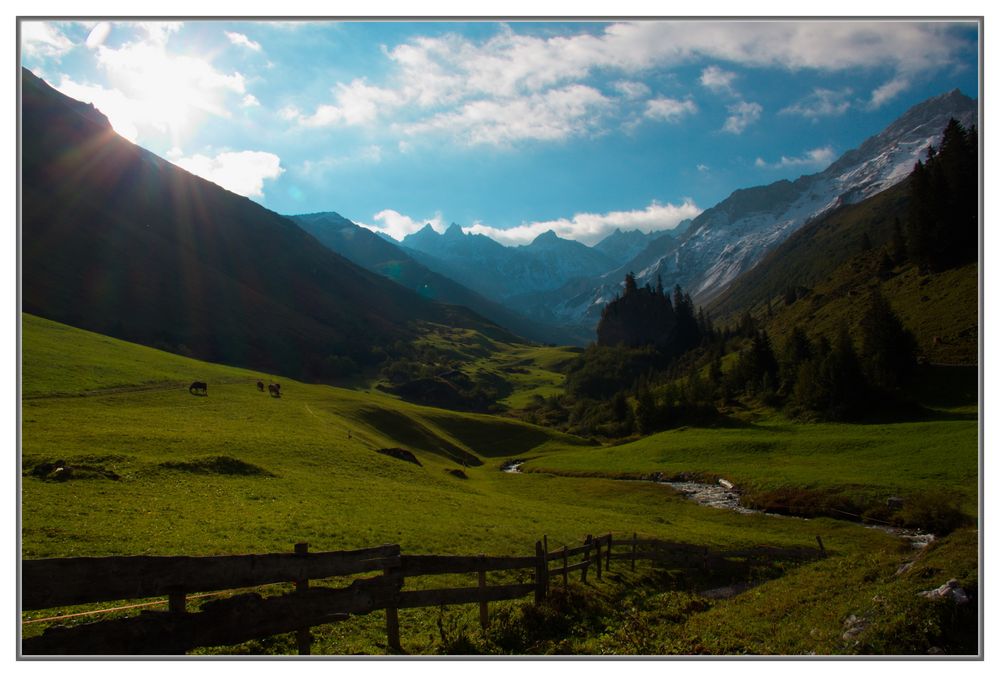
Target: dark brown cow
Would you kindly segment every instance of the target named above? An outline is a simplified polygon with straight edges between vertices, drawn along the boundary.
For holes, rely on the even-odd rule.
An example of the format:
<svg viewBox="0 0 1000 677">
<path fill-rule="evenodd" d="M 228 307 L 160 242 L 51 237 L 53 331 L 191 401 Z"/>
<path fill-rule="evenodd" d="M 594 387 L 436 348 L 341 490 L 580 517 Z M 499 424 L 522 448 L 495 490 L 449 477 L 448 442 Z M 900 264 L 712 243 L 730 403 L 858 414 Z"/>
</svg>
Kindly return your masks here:
<svg viewBox="0 0 1000 677">
<path fill-rule="evenodd" d="M 264 390 L 264 385 L 262 381 L 258 380 L 256 386 L 257 384 L 257 387 L 258 391 L 263 392 Z"/>
<path fill-rule="evenodd" d="M 207 384 L 203 382 L 194 381 L 189 387 L 189 392 L 193 395 L 198 395 L 199 393 L 207 397 Z"/>
<path fill-rule="evenodd" d="M 273 383 L 268 385 L 268 391 L 271 396 L 281 398 L 280 388 L 280 384 L 275 384 Z"/>
</svg>

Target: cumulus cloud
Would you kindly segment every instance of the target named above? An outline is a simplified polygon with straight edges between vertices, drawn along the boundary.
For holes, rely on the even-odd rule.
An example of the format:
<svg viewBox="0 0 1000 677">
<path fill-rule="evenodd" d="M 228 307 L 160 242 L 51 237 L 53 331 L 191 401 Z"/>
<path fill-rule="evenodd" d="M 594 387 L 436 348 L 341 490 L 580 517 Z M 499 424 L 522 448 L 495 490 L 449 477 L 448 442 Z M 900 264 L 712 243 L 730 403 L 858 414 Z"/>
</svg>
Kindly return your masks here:
<svg viewBox="0 0 1000 677">
<path fill-rule="evenodd" d="M 446 227 L 439 213 L 428 219 L 416 220 L 395 210 L 387 209 L 375 214 L 372 218 L 378 224 L 370 224 L 358 222 L 359 225 L 375 232 L 383 233 L 397 240 L 401 240 L 407 235 L 417 232 L 429 224 L 438 233 L 445 233 Z"/>
<path fill-rule="evenodd" d="M 263 197 L 263 185 L 265 180 L 278 178 L 284 171 L 280 164 L 280 157 L 272 153 L 260 151 L 239 151 L 237 152 L 222 152 L 213 157 L 200 154 L 173 158 L 174 163 L 190 172 L 215 183 L 235 193 L 248 197 Z"/>
<path fill-rule="evenodd" d="M 697 113 L 698 107 L 691 99 L 682 100 L 660 97 L 646 102 L 646 106 L 644 112 L 644 117 L 655 120 L 661 120 L 669 122 L 676 122 L 686 115 Z"/>
<path fill-rule="evenodd" d="M 293 119 L 305 127 L 321 127 L 340 124 L 351 125 L 361 125 L 374 122 L 384 108 L 395 108 L 405 102 L 405 98 L 394 90 L 370 85 L 361 77 L 347 84 L 339 83 L 333 89 L 336 104 L 321 104 L 311 116 L 303 114 L 293 107 L 284 108 L 282 114 L 286 119 Z"/>
<path fill-rule="evenodd" d="M 910 85 L 909 79 L 902 77 L 897 77 L 887 82 L 873 91 L 868 105 L 870 109 L 876 109 L 895 98 L 899 94 L 906 90 Z"/>
<path fill-rule="evenodd" d="M 727 132 L 735 134 L 741 134 L 750 125 L 758 121 L 763 110 L 762 106 L 759 103 L 742 101 L 738 103 L 726 107 L 730 114 L 727 118 L 722 129 Z"/>
<path fill-rule="evenodd" d="M 240 104 L 244 107 L 259 107 L 260 103 L 258 99 L 253 95 L 251 94 L 246 94 L 242 100 Z"/>
<path fill-rule="evenodd" d="M 691 199 L 685 199 L 680 205 L 652 203 L 643 209 L 602 213 L 578 213 L 569 218 L 525 223 L 509 228 L 500 228 L 477 222 L 471 226 L 462 228 L 463 233 L 485 235 L 506 246 L 527 245 L 542 233 L 552 230 L 560 237 L 576 240 L 592 246 L 613 232 L 616 228 L 624 230 L 639 230 L 647 232 L 672 230 L 683 220 L 696 217 L 703 211 Z M 416 219 L 387 208 L 372 217 L 378 224 L 358 223 L 363 227 L 386 234 L 397 240 L 423 229 L 428 223 L 437 233 L 443 233 L 447 229 L 440 213 L 429 219 Z"/>
<path fill-rule="evenodd" d="M 820 88 L 815 88 L 812 93 L 793 104 L 779 111 L 780 114 L 793 114 L 812 119 L 843 115 L 851 106 L 849 98 L 853 92 L 851 88 L 846 88 L 835 90 Z"/>
<path fill-rule="evenodd" d="M 635 78 L 654 68 L 662 69 L 696 61 L 712 60 L 747 68 L 806 69 L 827 72 L 886 67 L 902 75 L 945 67 L 970 46 L 954 25 L 941 22 L 816 21 L 774 22 L 678 21 L 640 21 L 609 24 L 601 30 L 551 36 L 522 35 L 505 26 L 489 39 L 479 40 L 456 34 L 411 37 L 400 44 L 382 47 L 391 67 L 382 82 L 370 84 L 358 80 L 333 86 L 333 98 L 292 119 L 305 126 L 367 124 L 381 117 L 390 118 L 407 134 L 451 130 L 472 143 L 509 143 L 511 139 L 557 140 L 594 130 L 595 124 L 616 116 L 628 119 L 625 129 L 638 123 L 635 110 L 614 111 L 596 118 L 592 113 L 561 115 L 555 125 L 508 124 L 503 109 L 532 112 L 554 92 L 565 92 L 576 87 L 597 88 L 591 78 L 600 73 L 612 78 L 606 90 L 620 101 L 638 101 L 649 96 L 649 87 Z M 700 81 L 708 89 L 738 97 L 733 85 L 737 74 L 716 64 L 702 69 Z M 758 104 L 742 102 L 730 114 L 725 131 L 740 133 L 759 116 Z"/>
<path fill-rule="evenodd" d="M 782 169 L 790 167 L 796 167 L 807 166 L 819 168 L 828 166 L 836 157 L 834 149 L 830 146 L 820 147 L 808 151 L 802 155 L 797 157 L 782 156 L 778 161 L 771 163 L 766 162 L 763 158 L 758 157 L 755 162 L 755 166 L 759 168 L 772 169 Z"/>
<path fill-rule="evenodd" d="M 696 217 L 702 211 L 691 199 L 686 199 L 679 205 L 653 202 L 644 209 L 624 211 L 613 211 L 601 214 L 593 213 L 578 213 L 569 218 L 527 223 L 511 228 L 503 229 L 479 223 L 463 230 L 470 233 L 486 235 L 506 246 L 528 244 L 541 234 L 551 230 L 561 237 L 576 240 L 588 245 L 595 244 L 609 235 L 617 228 L 624 230 L 639 230 L 646 232 L 672 230 L 683 220 Z"/>
<path fill-rule="evenodd" d="M 91 104 L 107 116 L 112 127 L 119 135 L 133 142 L 137 140 L 139 133 L 138 124 L 148 125 L 161 131 L 167 131 L 170 123 L 168 112 L 153 106 L 147 106 L 144 102 L 128 97 L 118 90 L 110 89 L 97 85 L 78 83 L 64 75 L 55 89 L 74 99 Z"/>
<path fill-rule="evenodd" d="M 635 81 L 621 80 L 613 83 L 612 86 L 623 96 L 627 99 L 638 99 L 649 95 L 651 91 L 649 87 L 644 82 Z"/>
<path fill-rule="evenodd" d="M 58 58 L 73 49 L 74 43 L 67 37 L 51 22 L 37 21 L 23 21 L 21 25 L 21 46 L 24 54 L 28 56 Z"/>
<path fill-rule="evenodd" d="M 484 99 L 468 102 L 455 111 L 438 114 L 425 121 L 407 125 L 403 128 L 410 135 L 436 131 L 445 131 L 462 139 L 471 145 L 484 144 L 502 146 L 523 140 L 562 140 L 595 128 L 602 112 L 610 105 L 610 100 L 593 88 L 581 85 L 573 85 L 520 98 L 500 101 Z"/>
<path fill-rule="evenodd" d="M 256 52 L 260 52 L 262 48 L 260 44 L 252 40 L 242 33 L 226 31 L 225 34 L 231 43 L 238 46 L 241 46 Z"/>
<path fill-rule="evenodd" d="M 731 84 L 736 77 L 736 73 L 724 70 L 717 66 L 713 65 L 703 69 L 700 78 L 701 85 L 710 90 L 717 93 L 735 94 Z"/>
</svg>

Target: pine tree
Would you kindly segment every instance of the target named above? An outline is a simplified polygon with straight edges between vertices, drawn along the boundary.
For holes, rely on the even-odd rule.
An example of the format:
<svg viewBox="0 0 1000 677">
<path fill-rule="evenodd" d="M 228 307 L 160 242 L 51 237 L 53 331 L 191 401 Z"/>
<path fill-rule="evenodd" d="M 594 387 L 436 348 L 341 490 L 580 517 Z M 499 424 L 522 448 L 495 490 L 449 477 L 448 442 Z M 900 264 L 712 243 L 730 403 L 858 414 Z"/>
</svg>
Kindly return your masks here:
<svg viewBox="0 0 1000 677">
<path fill-rule="evenodd" d="M 880 291 L 877 287 L 872 293 L 868 308 L 860 323 L 862 338 L 862 357 L 868 381 L 874 386 L 886 390 L 892 390 L 909 382 L 915 370 L 917 345 L 913 335 L 902 323 Z"/>
</svg>

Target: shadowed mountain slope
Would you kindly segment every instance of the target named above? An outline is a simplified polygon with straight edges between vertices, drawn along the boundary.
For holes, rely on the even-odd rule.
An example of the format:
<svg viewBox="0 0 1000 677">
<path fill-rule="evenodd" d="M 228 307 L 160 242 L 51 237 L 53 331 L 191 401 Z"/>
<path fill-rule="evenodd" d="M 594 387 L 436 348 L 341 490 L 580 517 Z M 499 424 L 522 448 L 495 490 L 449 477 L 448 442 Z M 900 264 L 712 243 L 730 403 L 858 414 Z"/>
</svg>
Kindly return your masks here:
<svg viewBox="0 0 1000 677">
<path fill-rule="evenodd" d="M 247 366 L 301 378 L 323 379 L 330 360 L 347 356 L 361 366 L 379 361 L 385 347 L 417 336 L 416 320 L 472 327 L 498 337 L 514 337 L 464 308 L 435 304 L 335 254 L 289 220 L 175 166 L 116 135 L 103 113 L 61 94 L 28 71 L 22 69 L 22 194 L 23 310 L 86 329 L 212 361 Z"/>
</svg>

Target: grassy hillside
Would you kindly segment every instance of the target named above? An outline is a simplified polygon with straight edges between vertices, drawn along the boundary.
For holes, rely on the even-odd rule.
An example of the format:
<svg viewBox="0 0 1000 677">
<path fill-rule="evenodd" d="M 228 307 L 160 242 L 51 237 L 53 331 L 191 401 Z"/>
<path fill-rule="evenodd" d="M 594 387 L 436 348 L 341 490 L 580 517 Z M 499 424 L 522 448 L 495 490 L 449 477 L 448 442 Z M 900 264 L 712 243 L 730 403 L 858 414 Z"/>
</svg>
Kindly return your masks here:
<svg viewBox="0 0 1000 677">
<path fill-rule="evenodd" d="M 974 416 L 945 415 L 939 420 L 878 425 L 838 424 L 801 424 L 775 418 L 738 428 L 722 429 L 683 428 L 656 434 L 624 445 L 572 451 L 530 462 L 524 469 L 586 475 L 641 476 L 659 472 L 668 477 L 685 473 L 712 479 L 724 477 L 751 493 L 792 489 L 804 492 L 838 493 L 858 505 L 881 503 L 889 496 L 915 497 L 940 490 L 950 493 L 970 517 L 978 514 L 978 423 Z"/>
<path fill-rule="evenodd" d="M 745 597 L 713 602 L 696 594 L 698 583 L 643 569 L 582 590 L 580 603 L 555 613 L 532 651 L 594 653 L 677 652 L 683 653 L 923 651 L 941 635 L 921 622 L 938 618 L 940 608 L 914 595 L 956 576 L 967 587 L 976 587 L 975 535 L 962 530 L 922 554 L 912 575 L 892 574 L 915 555 L 894 537 L 838 519 L 790 520 L 704 508 L 652 483 L 534 473 L 514 475 L 498 471 L 505 458 L 530 458 L 529 464 L 600 476 L 673 467 L 759 479 L 772 467 L 776 483 L 870 482 L 868 471 L 883 477 L 910 472 L 908 483 L 935 482 L 968 488 L 968 424 L 910 432 L 962 451 L 950 469 L 937 462 L 933 451 L 911 460 L 890 428 L 873 435 L 858 427 L 811 428 L 799 434 L 776 422 L 719 436 L 698 430 L 664 434 L 623 447 L 599 448 L 580 439 L 509 419 L 416 406 L 375 391 L 353 391 L 281 378 L 283 397 L 276 399 L 255 390 L 256 372 L 209 364 L 104 337 L 25 314 L 23 320 L 22 555 L 27 558 L 85 555 L 212 554 L 290 551 L 295 542 L 308 541 L 315 552 L 395 542 L 411 553 L 528 553 L 544 533 L 552 546 L 577 543 L 587 533 L 641 534 L 717 547 L 766 544 L 804 546 L 821 535 L 832 557 L 788 572 Z M 413 654 L 454 650 L 443 629 L 472 627 L 475 607 L 401 612 L 404 649 Z M 315 629 L 315 653 L 384 653 L 383 617 L 375 614 Z M 471 631 L 475 648 L 503 652 L 505 620 L 530 611 L 512 603 L 491 606 L 497 619 L 492 635 Z M 863 612 L 877 631 L 863 635 L 864 645 L 840 641 L 845 617 Z M 293 653 L 294 638 L 284 636 L 223 651 Z M 421 466 L 376 452 L 387 446 L 411 449 Z M 555 351 L 533 356 L 526 347 L 520 358 L 551 367 L 563 358 Z M 817 629 L 807 639 L 787 628 L 790 617 Z M 191 396 L 185 386 L 196 379 L 208 382 L 208 397 Z M 967 637 L 944 645 L 948 651 L 970 646 Z M 70 478 L 50 472 L 55 465 L 71 468 Z M 920 626 L 900 629 L 900 613 Z M 24 625 L 26 634 L 39 633 L 46 624 Z M 867 601 L 878 595 L 887 601 L 873 610 Z M 738 628 L 724 640 L 715 628 Z M 684 449 L 661 460 L 662 449 Z M 873 482 L 876 490 L 892 484 L 884 479 Z"/>
</svg>

